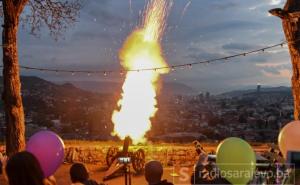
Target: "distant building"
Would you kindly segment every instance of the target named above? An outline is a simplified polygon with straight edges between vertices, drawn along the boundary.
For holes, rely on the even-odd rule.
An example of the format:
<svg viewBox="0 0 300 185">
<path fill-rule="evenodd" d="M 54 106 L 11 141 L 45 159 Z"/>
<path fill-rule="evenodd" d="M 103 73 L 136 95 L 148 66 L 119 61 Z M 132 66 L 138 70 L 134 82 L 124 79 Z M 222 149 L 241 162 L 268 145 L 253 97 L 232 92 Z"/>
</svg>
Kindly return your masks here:
<svg viewBox="0 0 300 185">
<path fill-rule="evenodd" d="M 206 99 L 209 99 L 210 97 L 210 93 L 208 92 L 206 92 Z"/>
<path fill-rule="evenodd" d="M 261 90 L 261 85 L 259 83 L 257 86 L 257 94 L 260 94 Z"/>
</svg>

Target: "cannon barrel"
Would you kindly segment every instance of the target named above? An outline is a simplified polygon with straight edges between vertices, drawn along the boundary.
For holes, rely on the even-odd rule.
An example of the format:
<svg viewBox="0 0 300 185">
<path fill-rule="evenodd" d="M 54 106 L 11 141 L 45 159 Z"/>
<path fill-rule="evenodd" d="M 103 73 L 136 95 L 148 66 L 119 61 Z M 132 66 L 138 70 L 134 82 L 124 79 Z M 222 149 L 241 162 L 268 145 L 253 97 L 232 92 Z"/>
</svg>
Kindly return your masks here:
<svg viewBox="0 0 300 185">
<path fill-rule="evenodd" d="M 124 140 L 123 147 L 123 151 L 122 152 L 124 157 L 127 157 L 128 155 L 129 146 L 131 141 L 131 138 L 128 136 L 126 136 Z"/>
<path fill-rule="evenodd" d="M 106 156 L 106 160 L 108 167 L 109 167 L 104 176 L 103 180 L 107 180 L 114 177 L 115 174 L 116 176 L 119 172 L 123 173 L 121 169 L 124 169 L 124 164 L 121 164 L 118 159 L 121 157 L 129 157 L 131 160 L 131 164 L 130 162 L 129 166 L 132 166 L 136 173 L 138 174 L 143 172 L 145 163 L 145 153 L 143 149 L 139 149 L 135 151 L 129 151 L 129 147 L 132 142 L 131 138 L 128 136 L 124 138 L 122 151 L 121 149 L 120 152 L 118 147 L 111 147 L 109 148 Z"/>
</svg>

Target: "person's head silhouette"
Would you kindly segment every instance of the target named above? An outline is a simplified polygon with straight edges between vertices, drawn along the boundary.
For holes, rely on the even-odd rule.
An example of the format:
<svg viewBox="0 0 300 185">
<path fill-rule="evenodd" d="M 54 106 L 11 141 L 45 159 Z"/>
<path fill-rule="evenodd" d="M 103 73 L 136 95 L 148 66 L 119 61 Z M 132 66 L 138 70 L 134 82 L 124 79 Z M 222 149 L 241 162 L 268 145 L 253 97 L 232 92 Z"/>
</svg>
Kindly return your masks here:
<svg viewBox="0 0 300 185">
<path fill-rule="evenodd" d="M 40 165 L 38 161 L 34 155 L 28 152 L 24 151 L 25 152 L 20 152 L 12 156 L 8 161 L 6 167 L 6 173 L 8 178 L 9 184 L 10 185 L 43 185 L 44 183 L 44 177 L 43 172 Z"/>
<path fill-rule="evenodd" d="M 163 169 L 162 164 L 158 161 L 149 161 L 145 166 L 145 177 L 146 181 L 150 184 L 157 184 L 161 182 L 161 180 L 163 173 Z"/>
</svg>

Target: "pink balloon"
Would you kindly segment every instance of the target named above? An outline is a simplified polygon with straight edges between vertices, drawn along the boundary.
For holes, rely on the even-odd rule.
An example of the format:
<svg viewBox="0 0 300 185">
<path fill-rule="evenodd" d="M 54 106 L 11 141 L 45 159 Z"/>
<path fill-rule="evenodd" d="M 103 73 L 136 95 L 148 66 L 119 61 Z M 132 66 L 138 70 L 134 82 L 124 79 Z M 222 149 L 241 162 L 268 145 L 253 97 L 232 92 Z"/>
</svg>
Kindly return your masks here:
<svg viewBox="0 0 300 185">
<path fill-rule="evenodd" d="M 278 144 L 281 151 L 285 159 L 286 159 L 288 150 L 289 151 L 300 151 L 300 140 L 299 142 L 300 134 L 300 121 L 293 121 L 284 126 L 280 132 L 279 136 L 278 137 Z"/>
<path fill-rule="evenodd" d="M 29 141 L 27 143 L 26 147 L 26 151 L 27 151 L 33 154 L 38 160 L 40 164 L 44 174 L 44 177 L 48 177 L 54 174 L 55 172 L 62 163 L 64 159 L 64 144 L 62 140 L 58 135 L 53 132 L 49 131 L 40 131 L 30 137 Z"/>
</svg>

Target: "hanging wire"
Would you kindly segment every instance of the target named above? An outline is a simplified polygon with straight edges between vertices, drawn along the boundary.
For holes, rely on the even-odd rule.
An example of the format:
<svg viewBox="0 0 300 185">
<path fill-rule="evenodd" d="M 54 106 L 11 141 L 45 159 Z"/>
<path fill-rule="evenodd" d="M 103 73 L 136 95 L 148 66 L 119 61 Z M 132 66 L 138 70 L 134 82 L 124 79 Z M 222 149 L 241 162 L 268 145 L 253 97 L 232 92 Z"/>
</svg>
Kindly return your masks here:
<svg viewBox="0 0 300 185">
<path fill-rule="evenodd" d="M 122 75 L 127 72 L 131 72 L 152 71 L 158 71 L 162 69 L 169 69 L 172 71 L 176 71 L 176 69 L 191 69 L 193 65 L 204 64 L 210 64 L 212 63 L 228 61 L 234 58 L 239 57 L 244 57 L 248 55 L 253 54 L 263 53 L 267 50 L 269 50 L 278 47 L 282 47 L 287 44 L 290 43 L 294 43 L 299 41 L 296 40 L 294 41 L 289 41 L 291 42 L 286 41 L 282 42 L 281 43 L 272 45 L 257 49 L 251 50 L 246 52 L 242 52 L 237 54 L 206 60 L 202 60 L 190 63 L 180 64 L 167 66 L 151 68 L 130 69 L 118 70 L 73 70 L 48 68 L 34 67 L 22 65 L 19 66 L 21 69 L 38 71 L 51 72 L 55 72 L 56 74 L 61 73 L 70 73 L 73 75 L 80 73 L 83 73 L 88 74 L 89 77 L 92 74 L 103 74 L 101 75 L 106 76 L 109 74 L 116 73 L 120 73 L 118 74 Z M 0 69 L 4 67 L 0 65 Z"/>
</svg>

